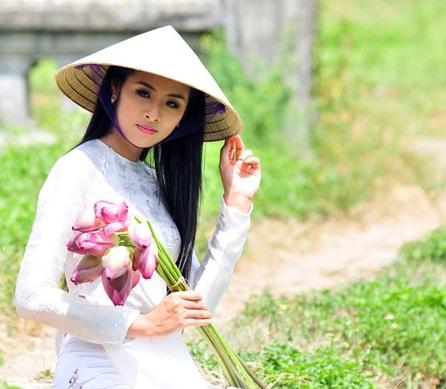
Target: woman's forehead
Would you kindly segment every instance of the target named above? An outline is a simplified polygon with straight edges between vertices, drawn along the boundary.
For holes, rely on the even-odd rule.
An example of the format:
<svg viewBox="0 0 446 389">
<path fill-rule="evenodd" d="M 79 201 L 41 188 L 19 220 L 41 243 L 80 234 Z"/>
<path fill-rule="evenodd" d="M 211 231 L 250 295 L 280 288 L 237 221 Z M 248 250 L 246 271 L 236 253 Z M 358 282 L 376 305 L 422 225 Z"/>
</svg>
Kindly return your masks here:
<svg viewBox="0 0 446 389">
<path fill-rule="evenodd" d="M 128 81 L 134 83 L 148 84 L 154 88 L 154 89 L 164 91 L 170 93 L 174 92 L 179 93 L 189 93 L 190 87 L 177 81 L 167 78 L 151 73 L 141 71 L 137 71 L 130 76 L 129 75 Z"/>
</svg>

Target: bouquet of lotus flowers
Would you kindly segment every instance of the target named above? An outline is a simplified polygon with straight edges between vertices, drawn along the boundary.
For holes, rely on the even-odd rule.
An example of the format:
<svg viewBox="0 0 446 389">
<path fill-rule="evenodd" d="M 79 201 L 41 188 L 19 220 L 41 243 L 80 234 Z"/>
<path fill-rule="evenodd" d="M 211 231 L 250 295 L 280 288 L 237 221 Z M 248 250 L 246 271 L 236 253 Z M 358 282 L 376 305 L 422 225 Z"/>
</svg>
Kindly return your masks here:
<svg viewBox="0 0 446 389">
<path fill-rule="evenodd" d="M 141 278 L 150 279 L 155 269 L 165 282 L 171 291 L 185 291 L 189 288 L 180 271 L 168 252 L 158 239 L 151 223 L 129 214 L 128 207 L 125 202 L 119 203 L 104 201 L 97 201 L 92 208 L 86 210 L 77 220 L 72 229 L 78 232 L 67 244 L 67 250 L 84 255 L 75 268 L 70 279 L 75 284 L 91 282 L 100 277 L 105 291 L 114 305 L 123 305 L 132 289 L 137 285 Z M 220 335 L 212 324 L 197 328 L 213 349 L 229 385 L 247 389 L 266 388 Z"/>
</svg>

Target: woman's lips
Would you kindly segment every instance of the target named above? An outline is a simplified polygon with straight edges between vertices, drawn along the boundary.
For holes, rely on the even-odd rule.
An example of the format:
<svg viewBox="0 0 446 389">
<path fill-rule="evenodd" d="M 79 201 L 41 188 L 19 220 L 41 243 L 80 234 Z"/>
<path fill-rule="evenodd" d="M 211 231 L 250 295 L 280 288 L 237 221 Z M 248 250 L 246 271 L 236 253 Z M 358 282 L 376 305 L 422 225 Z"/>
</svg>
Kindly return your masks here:
<svg viewBox="0 0 446 389">
<path fill-rule="evenodd" d="M 146 125 L 136 124 L 137 128 L 143 133 L 149 135 L 157 133 L 158 131 L 152 127 Z"/>
</svg>

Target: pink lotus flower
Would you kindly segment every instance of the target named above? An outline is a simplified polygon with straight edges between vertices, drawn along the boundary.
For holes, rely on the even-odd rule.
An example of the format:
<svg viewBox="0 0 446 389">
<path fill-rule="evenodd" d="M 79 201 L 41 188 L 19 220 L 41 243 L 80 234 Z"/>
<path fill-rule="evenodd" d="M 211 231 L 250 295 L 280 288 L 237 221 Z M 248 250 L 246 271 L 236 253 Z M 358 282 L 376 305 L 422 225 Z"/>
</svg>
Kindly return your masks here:
<svg viewBox="0 0 446 389">
<path fill-rule="evenodd" d="M 139 270 L 143 278 L 147 279 L 151 278 L 155 270 L 158 263 L 157 254 L 158 256 L 157 250 L 155 245 L 150 245 L 149 247 L 143 248 L 137 248 L 136 247 L 132 266 L 134 270 Z"/>
<path fill-rule="evenodd" d="M 128 227 L 129 240 L 137 247 L 143 249 L 148 248 L 152 240 L 152 237 L 150 229 L 147 223 L 131 223 Z"/>
<path fill-rule="evenodd" d="M 104 234 L 109 235 L 111 235 L 116 232 L 121 232 L 127 230 L 127 228 L 130 222 L 129 218 L 128 220 L 127 220 L 123 222 L 115 222 L 108 224 L 103 227 Z"/>
<path fill-rule="evenodd" d="M 107 254 L 102 257 L 102 265 L 104 268 L 104 277 L 111 279 L 115 279 L 121 276 L 126 273 L 128 269 L 131 264 L 131 260 L 133 253 L 131 249 L 125 246 L 115 246 L 110 249 Z"/>
<path fill-rule="evenodd" d="M 105 290 L 107 294 L 115 306 L 118 305 L 124 305 L 125 302 L 131 290 L 136 284 L 134 281 L 136 271 L 135 273 L 129 266 L 128 269 L 125 273 L 118 277 L 114 279 L 110 279 L 106 277 L 105 273 L 102 274 L 102 282 Z"/>
<path fill-rule="evenodd" d="M 100 257 L 104 254 L 106 250 L 114 246 L 118 243 L 116 237 L 112 235 L 106 235 L 103 231 L 99 230 L 100 231 L 87 232 L 81 233 L 72 238 L 67 244 L 67 249 L 72 252 L 86 255 L 90 255 Z"/>
<path fill-rule="evenodd" d="M 127 205 L 124 201 L 120 203 L 114 203 L 107 201 L 97 201 L 92 209 L 86 211 L 77 219 L 73 228 L 81 232 L 67 243 L 67 247 L 70 251 L 86 255 L 79 263 L 73 272 L 71 279 L 75 284 L 92 281 L 101 276 L 103 285 L 106 292 L 115 305 L 123 305 L 132 288 L 136 286 L 142 277 L 148 279 L 152 277 L 157 265 L 157 248 L 152 236 L 151 231 L 147 223 L 136 223 L 129 214 Z M 118 236 L 117 232 L 124 232 L 124 237 Z"/>
<path fill-rule="evenodd" d="M 85 232 L 89 232 L 94 231 L 102 227 L 104 223 L 101 219 L 97 218 L 93 209 L 89 208 L 78 217 L 72 229 L 78 231 Z"/>
<path fill-rule="evenodd" d="M 102 261 L 101 258 L 89 255 L 82 258 L 76 266 L 72 274 L 70 279 L 74 284 L 78 284 L 87 282 L 91 282 L 95 280 L 100 277 L 103 271 Z"/>
<path fill-rule="evenodd" d="M 125 201 L 119 204 L 107 201 L 97 201 L 94 206 L 94 210 L 95 216 L 101 220 L 106 224 L 118 222 L 126 222 L 128 215 L 128 207 Z"/>
</svg>

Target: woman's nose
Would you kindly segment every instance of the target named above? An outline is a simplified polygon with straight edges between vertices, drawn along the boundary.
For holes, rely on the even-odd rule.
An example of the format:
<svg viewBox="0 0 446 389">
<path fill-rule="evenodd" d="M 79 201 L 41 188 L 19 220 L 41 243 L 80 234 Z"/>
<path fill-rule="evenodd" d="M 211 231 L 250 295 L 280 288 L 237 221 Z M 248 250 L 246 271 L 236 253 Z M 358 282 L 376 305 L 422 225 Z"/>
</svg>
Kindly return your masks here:
<svg viewBox="0 0 446 389">
<path fill-rule="evenodd" d="M 144 116 L 146 120 L 153 122 L 158 122 L 160 121 L 160 117 L 159 112 L 157 109 L 153 108 L 145 112 Z"/>
</svg>

